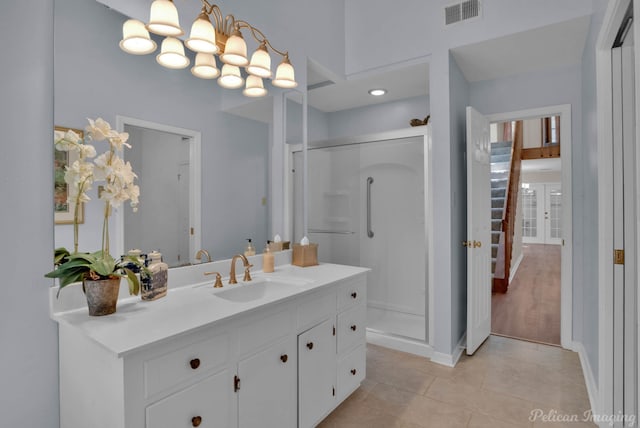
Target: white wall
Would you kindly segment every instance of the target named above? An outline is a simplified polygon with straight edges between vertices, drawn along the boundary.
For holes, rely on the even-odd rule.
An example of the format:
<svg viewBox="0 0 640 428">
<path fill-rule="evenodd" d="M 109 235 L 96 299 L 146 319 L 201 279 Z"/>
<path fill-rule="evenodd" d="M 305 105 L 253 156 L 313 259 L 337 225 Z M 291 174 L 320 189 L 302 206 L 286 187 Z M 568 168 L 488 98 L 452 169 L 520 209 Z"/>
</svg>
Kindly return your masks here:
<svg viewBox="0 0 640 428">
<path fill-rule="evenodd" d="M 467 213 L 466 136 L 466 108 L 470 103 L 470 87 L 452 55 L 449 55 L 450 79 L 449 85 L 450 97 L 450 121 L 451 137 L 450 141 L 451 171 L 451 189 L 452 195 L 451 214 L 452 218 L 451 222 L 451 263 L 453 268 L 451 274 L 451 301 L 450 305 L 451 319 L 451 349 L 456 346 L 466 331 L 467 311 L 467 249 L 458 243 L 468 239 L 467 232 Z M 440 182 L 436 176 L 436 183 Z M 436 241 L 436 248 L 440 244 Z"/>
<path fill-rule="evenodd" d="M 57 326 L 48 317 L 48 288 L 51 282 L 42 275 L 52 269 L 53 227 L 52 209 L 53 185 L 52 167 L 53 151 L 52 139 L 53 119 L 52 108 L 53 84 L 53 0 L 36 0 L 32 2 L 0 2 L 0 36 L 7 41 L 4 52 L 6 60 L 0 81 L 2 100 L 0 119 L 3 130 L 3 165 L 0 177 L 0 193 L 3 203 L 0 226 L 3 245 L 0 260 L 0 267 L 3 274 L 0 310 L 0 427 L 32 426 L 37 427 L 56 427 L 58 423 L 58 391 Z M 27 17 L 31 26 L 28 37 L 16 37 L 25 34 L 24 22 Z"/>
<path fill-rule="evenodd" d="M 328 113 L 328 121 L 329 139 L 368 134 L 411 127 L 409 121 L 414 118 L 423 119 L 430 113 L 430 103 L 429 96 L 418 96 L 410 98 L 362 107 Z"/>
<path fill-rule="evenodd" d="M 195 78 L 186 70 L 169 70 L 159 66 L 152 55 L 143 57 L 126 54 L 119 49 L 120 29 L 125 17 L 93 1 L 79 0 L 57 0 L 55 10 L 55 121 L 58 125 L 80 128 L 85 126 L 87 117 L 94 118 L 100 116 L 114 125 L 117 114 L 202 132 L 202 245 L 216 259 L 226 258 L 242 250 L 245 237 L 253 237 L 258 244 L 267 240 L 269 213 L 261 198 L 267 196 L 269 127 L 262 123 L 219 112 L 221 90 L 216 83 Z M 98 248 L 100 241 L 102 210 L 94 190 L 93 202 L 85 205 L 85 224 L 80 227 L 80 249 L 87 251 Z M 57 226 L 56 234 L 73 234 L 70 226 Z M 118 234 L 113 218 L 110 226 L 112 242 Z"/>
</svg>

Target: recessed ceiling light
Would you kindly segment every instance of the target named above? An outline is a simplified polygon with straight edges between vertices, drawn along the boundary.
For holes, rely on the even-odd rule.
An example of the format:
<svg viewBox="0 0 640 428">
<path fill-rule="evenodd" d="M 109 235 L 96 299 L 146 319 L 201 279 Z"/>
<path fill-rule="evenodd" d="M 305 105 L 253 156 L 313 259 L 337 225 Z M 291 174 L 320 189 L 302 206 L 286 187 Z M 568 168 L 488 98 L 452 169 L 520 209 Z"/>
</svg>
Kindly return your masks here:
<svg viewBox="0 0 640 428">
<path fill-rule="evenodd" d="M 380 88 L 376 89 L 372 89 L 368 91 L 369 94 L 375 96 L 381 96 L 386 94 L 387 92 L 387 90 L 385 89 Z"/>
</svg>

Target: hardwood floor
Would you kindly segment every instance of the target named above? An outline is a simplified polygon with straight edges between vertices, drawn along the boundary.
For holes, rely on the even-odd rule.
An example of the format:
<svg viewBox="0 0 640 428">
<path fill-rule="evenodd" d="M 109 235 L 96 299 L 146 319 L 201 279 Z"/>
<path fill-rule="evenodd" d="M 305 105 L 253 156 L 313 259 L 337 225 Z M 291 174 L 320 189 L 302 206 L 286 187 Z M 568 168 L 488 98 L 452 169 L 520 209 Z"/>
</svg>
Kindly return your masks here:
<svg viewBox="0 0 640 428">
<path fill-rule="evenodd" d="M 492 333 L 547 344 L 560 345 L 560 322 L 561 304 L 560 299 L 561 291 L 560 287 L 561 249 L 560 245 L 526 244 L 523 247 L 523 259 L 513 280 L 509 286 L 507 293 L 493 293 L 492 298 Z"/>
</svg>

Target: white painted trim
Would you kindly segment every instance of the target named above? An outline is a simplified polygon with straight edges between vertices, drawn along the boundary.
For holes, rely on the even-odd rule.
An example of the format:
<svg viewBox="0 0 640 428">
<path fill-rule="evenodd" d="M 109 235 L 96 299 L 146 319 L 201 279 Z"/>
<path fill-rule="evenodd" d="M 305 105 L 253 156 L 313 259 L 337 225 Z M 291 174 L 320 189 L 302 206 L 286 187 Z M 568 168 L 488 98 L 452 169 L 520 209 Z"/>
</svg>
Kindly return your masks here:
<svg viewBox="0 0 640 428">
<path fill-rule="evenodd" d="M 380 346 L 429 358 L 431 358 L 434 352 L 432 347 L 423 341 L 412 340 L 408 338 L 397 336 L 367 328 L 366 333 L 366 339 L 368 343 Z"/>
<path fill-rule="evenodd" d="M 560 115 L 561 125 L 561 169 L 563 198 L 562 202 L 563 212 L 562 225 L 572 225 L 573 216 L 572 199 L 572 169 L 571 152 L 573 143 L 572 136 L 572 129 L 571 104 L 564 104 L 490 115 L 487 116 L 491 122 L 497 122 L 541 117 L 553 115 Z M 563 348 L 569 348 L 573 340 L 573 227 L 563 227 L 563 235 L 565 244 L 562 248 L 561 275 L 561 344 Z"/>
<path fill-rule="evenodd" d="M 455 367 L 455 366 L 461 357 L 466 347 L 466 332 L 460 340 L 456 346 L 455 351 L 451 354 L 447 354 L 435 351 L 434 350 L 431 356 L 431 361 L 436 363 L 450 367 Z"/>
<path fill-rule="evenodd" d="M 518 258 L 512 265 L 510 274 L 509 283 L 511 283 L 512 282 L 521 263 L 524 257 L 522 253 L 521 253 Z"/>
<path fill-rule="evenodd" d="M 190 206 L 189 214 L 190 220 L 190 226 L 194 228 L 195 234 L 190 236 L 189 245 L 189 261 L 196 264 L 195 254 L 201 247 L 202 238 L 201 217 L 201 132 L 183 128 L 148 121 L 125 116 L 116 115 L 116 130 L 123 133 L 125 125 L 140 127 L 180 135 L 186 136 L 191 138 L 189 159 L 190 161 L 190 183 L 189 181 L 190 192 L 189 196 Z M 114 216 L 118 234 L 116 237 L 115 248 L 116 254 L 124 254 L 124 210 L 117 210 Z"/>
<path fill-rule="evenodd" d="M 613 279 L 613 196 L 610 190 L 613 185 L 612 126 L 612 101 L 611 48 L 625 13 L 628 0 L 611 0 L 608 5 L 596 45 L 597 116 L 598 178 L 598 310 L 598 389 L 599 393 L 597 407 L 602 414 L 613 414 L 613 335 L 613 291 L 610 284 Z"/>
<path fill-rule="evenodd" d="M 599 409 L 599 402 L 597 382 L 595 378 L 587 356 L 586 351 L 582 343 L 578 342 L 574 342 L 572 347 L 574 351 L 578 353 L 588 394 L 592 412 L 594 414 L 600 414 Z"/>
</svg>

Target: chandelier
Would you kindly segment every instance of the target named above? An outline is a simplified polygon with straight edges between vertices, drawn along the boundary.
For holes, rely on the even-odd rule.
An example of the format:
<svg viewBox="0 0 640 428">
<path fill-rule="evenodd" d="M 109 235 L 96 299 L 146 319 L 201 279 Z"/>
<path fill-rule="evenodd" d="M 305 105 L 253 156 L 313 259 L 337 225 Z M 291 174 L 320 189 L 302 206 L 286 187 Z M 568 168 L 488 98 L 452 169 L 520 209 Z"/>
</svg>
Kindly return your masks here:
<svg viewBox="0 0 640 428">
<path fill-rule="evenodd" d="M 161 44 L 160 52 L 156 57 L 157 62 L 164 67 L 172 69 L 183 69 L 189 66 L 191 61 L 185 54 L 184 45 L 197 54 L 191 72 L 197 78 L 208 79 L 217 79 L 218 84 L 225 88 L 232 89 L 244 87 L 243 94 L 249 97 L 261 97 L 267 94 L 262 79 L 271 79 L 272 85 L 282 88 L 293 88 L 297 86 L 293 69 L 287 53 L 274 48 L 262 32 L 245 21 L 235 19 L 233 15 L 223 16 L 219 6 L 203 0 L 201 12 L 192 24 L 189 36 L 183 43 L 178 37 L 185 34 L 179 23 L 178 11 L 172 0 L 154 0 L 151 6 L 149 23 L 145 24 L 138 20 L 130 19 L 123 24 L 123 38 L 119 45 L 123 51 L 136 55 L 150 54 L 156 50 L 157 44 L 150 37 L 149 32 L 165 37 Z M 242 34 L 241 29 L 245 29 L 259 45 L 249 60 L 247 56 L 247 46 Z M 270 51 L 283 57 L 276 70 L 275 77 L 272 78 Z M 223 64 L 221 70 L 217 67 L 216 54 Z M 247 78 L 243 77 L 240 67 L 244 67 Z"/>
</svg>

